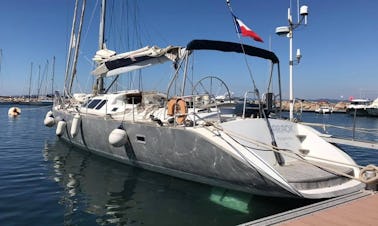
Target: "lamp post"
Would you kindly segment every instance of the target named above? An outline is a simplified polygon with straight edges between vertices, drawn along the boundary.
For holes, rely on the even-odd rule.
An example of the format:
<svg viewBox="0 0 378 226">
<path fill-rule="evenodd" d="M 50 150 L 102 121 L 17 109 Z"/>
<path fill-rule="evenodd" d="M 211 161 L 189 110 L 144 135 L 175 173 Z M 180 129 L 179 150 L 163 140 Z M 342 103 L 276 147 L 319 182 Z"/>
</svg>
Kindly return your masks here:
<svg viewBox="0 0 378 226">
<path fill-rule="evenodd" d="M 299 20 L 299 14 L 298 17 L 298 21 L 297 23 L 293 23 L 292 19 L 291 10 L 292 9 L 288 8 L 288 18 L 289 26 L 285 26 L 277 27 L 276 30 L 276 34 L 281 36 L 285 36 L 289 38 L 289 52 L 290 50 L 289 57 L 289 89 L 290 93 L 289 95 L 290 113 L 289 117 L 291 122 L 293 119 L 294 102 L 293 87 L 293 67 L 294 63 L 293 58 L 293 34 L 294 30 L 302 24 L 307 25 L 308 7 L 304 5 L 300 7 L 300 11 L 299 13 L 301 17 Z M 297 55 L 296 53 L 297 63 L 299 63 L 301 56 L 300 51 L 301 50 L 297 49 Z"/>
</svg>

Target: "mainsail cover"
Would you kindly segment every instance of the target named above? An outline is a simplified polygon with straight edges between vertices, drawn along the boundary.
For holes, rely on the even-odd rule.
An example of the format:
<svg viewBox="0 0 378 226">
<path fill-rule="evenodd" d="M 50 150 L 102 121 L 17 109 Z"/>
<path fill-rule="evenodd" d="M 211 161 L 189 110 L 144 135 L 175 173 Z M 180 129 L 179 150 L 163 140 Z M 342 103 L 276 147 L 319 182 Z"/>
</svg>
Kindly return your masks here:
<svg viewBox="0 0 378 226">
<path fill-rule="evenodd" d="M 101 50 L 97 51 L 95 57 L 92 59 L 98 63 L 97 67 L 92 73 L 93 75 L 98 76 L 112 76 L 151 66 L 156 64 L 163 63 L 168 61 L 172 61 L 174 62 L 180 59 L 184 48 L 176 46 L 169 46 L 165 48 L 160 48 L 156 46 L 151 47 L 147 46 L 146 47 L 133 51 L 120 54 L 116 54 L 114 51 L 108 50 Z"/>
</svg>

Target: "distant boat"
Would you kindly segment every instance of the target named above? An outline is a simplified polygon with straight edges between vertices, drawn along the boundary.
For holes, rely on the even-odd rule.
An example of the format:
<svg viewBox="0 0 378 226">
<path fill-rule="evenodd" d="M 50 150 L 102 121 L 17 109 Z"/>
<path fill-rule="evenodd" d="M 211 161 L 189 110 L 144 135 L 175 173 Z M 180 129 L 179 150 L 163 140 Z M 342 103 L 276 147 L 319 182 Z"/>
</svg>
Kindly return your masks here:
<svg viewBox="0 0 378 226">
<path fill-rule="evenodd" d="M 376 99 L 368 106 L 367 107 L 366 109 L 369 116 L 371 116 L 378 117 L 378 98 Z"/>
<path fill-rule="evenodd" d="M 315 112 L 321 114 L 329 114 L 333 113 L 333 107 L 329 104 L 325 102 L 322 102 L 319 107 L 315 109 Z"/>
<path fill-rule="evenodd" d="M 368 115 L 367 108 L 371 103 L 371 100 L 367 99 L 351 99 L 349 104 L 346 109 L 346 113 L 351 115 L 362 116 L 366 116 Z"/>
<path fill-rule="evenodd" d="M 316 109 L 315 110 L 316 113 L 323 114 L 331 114 L 333 112 L 333 108 L 331 107 L 326 106 L 322 106 Z"/>
</svg>

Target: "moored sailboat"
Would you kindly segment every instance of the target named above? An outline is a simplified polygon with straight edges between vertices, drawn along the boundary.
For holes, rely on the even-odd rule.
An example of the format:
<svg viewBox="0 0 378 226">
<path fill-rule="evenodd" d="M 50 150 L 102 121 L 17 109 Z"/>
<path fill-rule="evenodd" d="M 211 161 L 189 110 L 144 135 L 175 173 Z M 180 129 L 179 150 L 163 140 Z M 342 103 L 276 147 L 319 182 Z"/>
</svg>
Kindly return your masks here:
<svg viewBox="0 0 378 226">
<path fill-rule="evenodd" d="M 56 133 L 59 138 L 87 151 L 131 165 L 185 179 L 266 196 L 309 198 L 313 199 L 334 197 L 363 189 L 365 180 L 360 179 L 360 169 L 346 153 L 323 139 L 321 134 L 310 127 L 272 116 L 281 114 L 277 110 L 281 102 L 279 59 L 273 52 L 243 44 L 223 41 L 207 40 L 193 40 L 185 46 L 147 47 L 120 54 L 107 50 L 101 42 L 95 58 L 97 66 L 93 73 L 97 79 L 94 91 L 88 94 L 71 94 L 72 79 L 66 79 L 69 84 L 65 86 L 64 96 L 55 95 L 55 102 L 51 112 L 46 115 L 45 122 L 47 126 L 56 126 Z M 251 75 L 254 96 L 258 97 L 258 113 L 253 117 L 221 112 L 222 105 L 230 105 L 227 101 L 219 102 L 211 89 L 198 89 L 191 84 L 192 56 L 209 51 L 218 55 L 236 54 L 245 58 L 256 58 L 271 61 L 270 82 L 273 78 L 273 70 L 277 73 L 277 88 L 270 83 L 264 95 L 260 94 Z M 103 78 L 113 76 L 116 81 L 121 74 L 163 63 L 170 63 L 173 67 L 172 77 L 165 92 L 130 89 L 111 93 L 109 87 L 105 88 Z"/>
</svg>

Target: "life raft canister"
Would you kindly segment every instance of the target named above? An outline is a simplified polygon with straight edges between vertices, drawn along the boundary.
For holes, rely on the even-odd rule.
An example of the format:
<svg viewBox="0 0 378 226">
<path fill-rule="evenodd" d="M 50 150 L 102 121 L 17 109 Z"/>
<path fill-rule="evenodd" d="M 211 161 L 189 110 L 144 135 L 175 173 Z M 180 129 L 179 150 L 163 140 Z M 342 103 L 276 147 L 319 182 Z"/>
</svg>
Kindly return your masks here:
<svg viewBox="0 0 378 226">
<path fill-rule="evenodd" d="M 8 115 L 11 116 L 15 117 L 21 114 L 21 109 L 17 107 L 11 107 L 8 111 Z"/>
<path fill-rule="evenodd" d="M 176 123 L 180 125 L 183 124 L 186 118 L 188 112 L 186 103 L 183 99 L 179 98 L 173 98 L 169 100 L 167 104 L 167 115 L 172 116 L 176 115 Z"/>
</svg>

